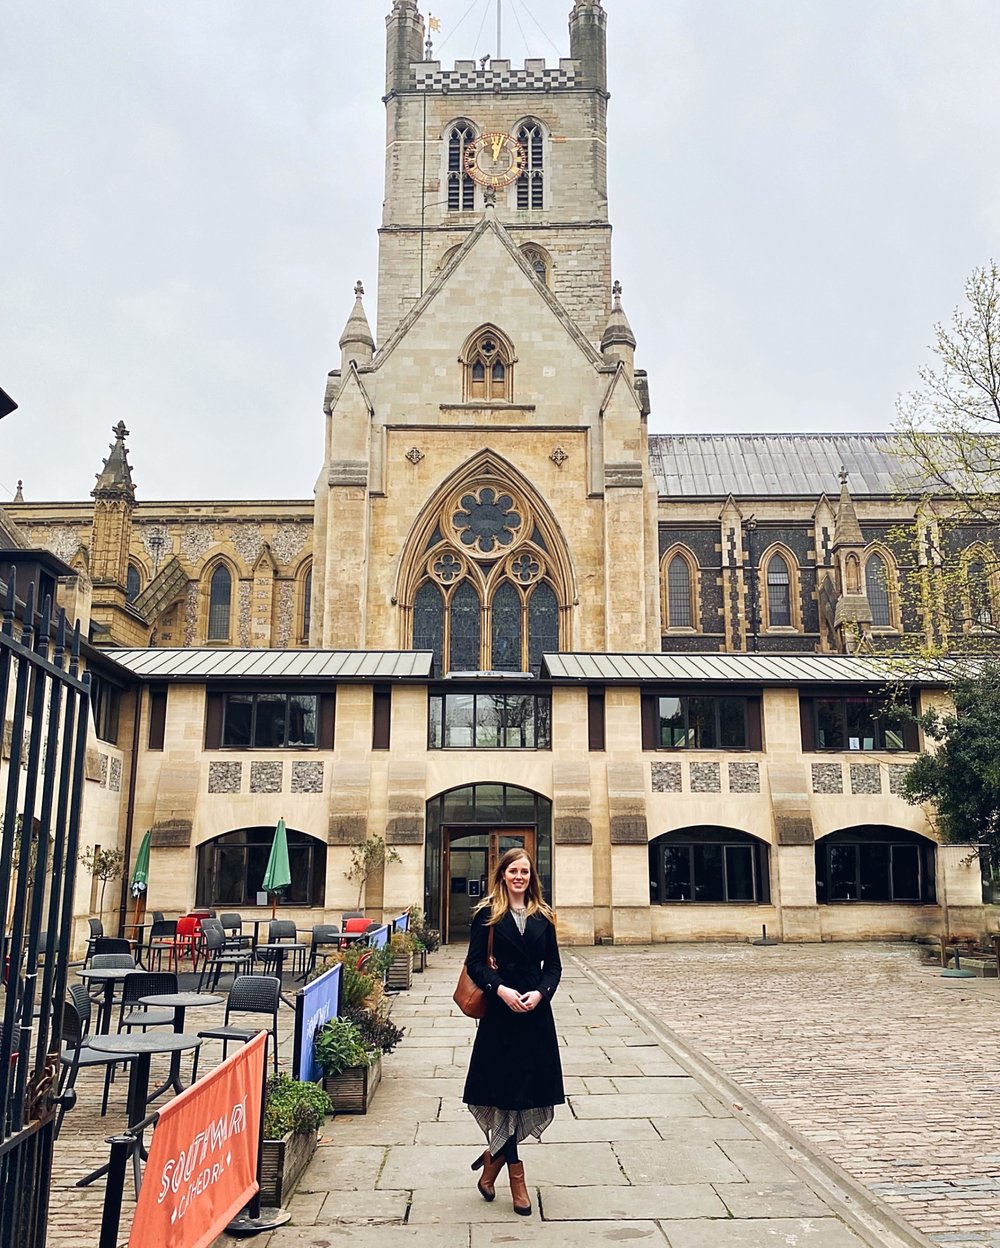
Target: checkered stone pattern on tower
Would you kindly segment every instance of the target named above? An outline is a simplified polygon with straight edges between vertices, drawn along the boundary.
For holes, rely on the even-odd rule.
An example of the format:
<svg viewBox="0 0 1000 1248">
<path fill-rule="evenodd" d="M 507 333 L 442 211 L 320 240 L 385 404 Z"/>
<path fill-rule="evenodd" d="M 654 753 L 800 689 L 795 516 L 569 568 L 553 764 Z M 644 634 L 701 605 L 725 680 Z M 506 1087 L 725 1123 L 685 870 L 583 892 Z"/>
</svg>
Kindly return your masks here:
<svg viewBox="0 0 1000 1248">
<path fill-rule="evenodd" d="M 437 67 L 418 67 L 414 70 L 413 84 L 416 91 L 439 92 L 443 90 L 479 92 L 499 90 L 513 91 L 567 89 L 576 86 L 576 71 L 569 66 L 561 66 L 557 69 L 546 69 L 544 65 L 498 71 L 474 68 L 470 62 L 470 68 L 443 70 Z"/>
</svg>

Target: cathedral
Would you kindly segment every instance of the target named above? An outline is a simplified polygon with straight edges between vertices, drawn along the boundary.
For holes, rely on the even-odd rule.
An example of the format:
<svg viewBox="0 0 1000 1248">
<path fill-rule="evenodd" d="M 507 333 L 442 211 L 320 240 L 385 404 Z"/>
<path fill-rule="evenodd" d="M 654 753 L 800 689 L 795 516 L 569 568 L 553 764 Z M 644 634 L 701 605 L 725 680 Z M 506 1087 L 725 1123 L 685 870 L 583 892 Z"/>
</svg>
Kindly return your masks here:
<svg viewBox="0 0 1000 1248">
<path fill-rule="evenodd" d="M 903 590 L 926 513 L 901 493 L 901 465 L 890 434 L 650 434 L 651 387 L 614 276 L 607 191 L 606 15 L 600 0 L 574 0 L 567 57 L 559 60 L 437 62 L 416 0 L 395 0 L 386 19 L 386 150 L 376 309 L 358 282 L 322 398 L 326 448 L 311 500 L 158 503 L 137 497 L 121 422 L 88 503 L 13 501 L 0 514 L 0 564 L 56 587 L 60 603 L 87 626 L 95 693 L 83 839 L 134 851 L 152 829 L 149 906 L 175 914 L 197 904 L 255 915 L 276 820 L 287 824 L 294 882 L 280 902 L 302 925 L 338 920 L 358 899 L 351 850 L 376 836 L 388 846 L 384 868 L 366 883 L 364 908 L 376 915 L 419 903 L 448 940 L 462 940 L 493 860 L 515 843 L 532 850 L 567 942 L 733 939 L 831 940 L 980 931 L 985 925 L 982 878 L 966 847 L 942 845 L 922 810 L 903 801 L 900 781 L 922 744 L 916 727 L 885 715 L 883 652 L 929 628 Z M 946 700 L 945 686 L 928 680 L 908 690 L 917 711 Z M 94 911 L 87 880 L 77 894 L 78 921 Z"/>
</svg>

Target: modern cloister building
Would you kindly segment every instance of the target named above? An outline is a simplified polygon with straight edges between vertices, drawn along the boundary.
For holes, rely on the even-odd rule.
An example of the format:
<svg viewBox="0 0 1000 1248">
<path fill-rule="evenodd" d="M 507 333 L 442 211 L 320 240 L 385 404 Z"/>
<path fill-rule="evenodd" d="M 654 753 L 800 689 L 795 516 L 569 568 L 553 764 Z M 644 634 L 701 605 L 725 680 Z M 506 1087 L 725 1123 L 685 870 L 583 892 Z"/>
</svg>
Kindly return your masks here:
<svg viewBox="0 0 1000 1248">
<path fill-rule="evenodd" d="M 56 580 L 66 608 L 89 624 L 97 692 L 84 841 L 128 848 L 153 829 L 149 906 L 170 912 L 201 903 L 253 914 L 273 827 L 280 816 L 289 827 L 294 881 L 282 907 L 301 907 L 301 927 L 354 907 L 358 887 L 345 878 L 353 845 L 379 835 L 395 852 L 365 898 L 375 914 L 420 902 L 453 940 L 464 934 L 492 857 L 513 842 L 533 848 L 568 941 L 748 938 L 767 933 L 798 941 L 983 929 L 981 872 L 964 847 L 941 847 L 923 812 L 900 797 L 901 778 L 921 744 L 916 729 L 883 716 L 884 669 L 873 652 L 925 627 L 901 590 L 908 568 L 898 529 L 925 523 L 897 491 L 899 466 L 887 435 L 648 435 L 650 392 L 612 270 L 607 200 L 605 15 L 599 0 L 576 0 L 570 15 L 570 55 L 557 65 L 431 61 L 415 0 L 396 0 L 387 19 L 386 178 L 374 333 L 359 284 L 325 393 L 326 449 L 313 500 L 161 503 L 137 501 L 121 424 L 90 504 L 15 502 L 7 508 L 7 562 Z M 942 685 L 912 689 L 916 710 L 946 696 Z M 966 614 L 974 627 L 994 605 L 990 587 Z M 91 912 L 89 886 L 80 885 L 78 915 Z M 969 532 L 968 550 L 993 535 Z"/>
</svg>

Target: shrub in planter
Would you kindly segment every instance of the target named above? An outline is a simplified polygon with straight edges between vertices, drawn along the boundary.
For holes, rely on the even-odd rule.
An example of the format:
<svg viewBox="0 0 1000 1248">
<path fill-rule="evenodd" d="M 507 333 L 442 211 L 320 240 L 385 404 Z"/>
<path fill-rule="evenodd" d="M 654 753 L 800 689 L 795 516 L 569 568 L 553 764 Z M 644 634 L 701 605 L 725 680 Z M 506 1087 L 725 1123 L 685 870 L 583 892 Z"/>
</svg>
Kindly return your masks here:
<svg viewBox="0 0 1000 1248">
<path fill-rule="evenodd" d="M 409 932 L 393 933 L 390 943 L 391 959 L 386 975 L 386 987 L 392 990 L 405 990 L 410 988 L 412 981 L 414 950 L 416 946 L 416 938 Z"/>
<path fill-rule="evenodd" d="M 326 1114 L 332 1112 L 333 1106 L 327 1093 L 315 1083 L 296 1081 L 283 1073 L 268 1079 L 264 1107 L 264 1137 L 261 1167 L 262 1176 L 261 1199 L 266 1205 L 280 1205 L 294 1187 L 316 1148 L 318 1130 Z"/>
<path fill-rule="evenodd" d="M 365 1007 L 355 1007 L 345 1012 L 345 1019 L 354 1024 L 358 1031 L 365 1046 L 370 1050 L 386 1054 L 391 1053 L 403 1038 L 404 1030 L 395 1026 L 389 1018 L 386 1010 L 374 1011 Z"/>
<path fill-rule="evenodd" d="M 366 1113 L 372 1096 L 381 1078 L 381 1052 L 367 1046 L 357 1026 L 347 1019 L 339 1018 L 330 1020 L 316 1031 L 314 1039 L 314 1054 L 324 1073 L 323 1088 L 328 1094 L 336 1112 Z"/>
<path fill-rule="evenodd" d="M 440 946 L 440 932 L 436 929 L 430 927 L 423 911 L 419 906 L 411 906 L 410 913 L 409 931 L 423 947 L 427 955 L 434 953 Z"/>
</svg>

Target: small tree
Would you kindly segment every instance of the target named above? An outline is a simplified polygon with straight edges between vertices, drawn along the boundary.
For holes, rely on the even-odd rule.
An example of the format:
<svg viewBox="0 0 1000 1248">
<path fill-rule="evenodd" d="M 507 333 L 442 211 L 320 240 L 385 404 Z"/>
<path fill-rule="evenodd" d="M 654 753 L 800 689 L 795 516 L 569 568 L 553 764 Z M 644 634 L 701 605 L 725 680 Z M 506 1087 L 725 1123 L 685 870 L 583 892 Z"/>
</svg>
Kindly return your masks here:
<svg viewBox="0 0 1000 1248">
<path fill-rule="evenodd" d="M 99 912 L 103 914 L 105 893 L 108 882 L 119 878 L 124 874 L 125 862 L 124 854 L 120 849 L 95 847 L 89 848 L 79 855 L 79 862 L 95 877 L 102 882 L 98 906 Z"/>
<path fill-rule="evenodd" d="M 940 744 L 935 752 L 921 754 L 904 776 L 903 795 L 912 804 L 929 803 L 934 824 L 945 842 L 977 844 L 989 860 L 987 866 L 1000 862 L 1000 759 L 996 748 L 1000 737 L 1000 663 L 982 664 L 978 672 L 960 675 L 951 691 L 955 710 L 943 713 L 933 708 L 918 718 L 927 736 Z"/>
<path fill-rule="evenodd" d="M 350 870 L 345 871 L 345 879 L 358 881 L 358 896 L 356 908 L 362 909 L 362 900 L 365 895 L 368 880 L 383 868 L 386 862 L 399 863 L 400 857 L 393 847 L 387 846 L 383 838 L 379 836 L 373 836 L 358 844 L 352 850 Z"/>
</svg>

